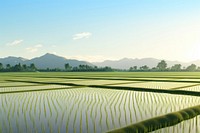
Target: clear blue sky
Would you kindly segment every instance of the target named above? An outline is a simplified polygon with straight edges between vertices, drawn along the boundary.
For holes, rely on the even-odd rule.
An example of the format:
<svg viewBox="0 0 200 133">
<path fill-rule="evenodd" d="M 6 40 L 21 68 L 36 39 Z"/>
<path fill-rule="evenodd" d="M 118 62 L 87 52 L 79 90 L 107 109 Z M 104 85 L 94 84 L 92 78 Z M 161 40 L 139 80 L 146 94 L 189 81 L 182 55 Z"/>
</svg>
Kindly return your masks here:
<svg viewBox="0 0 200 133">
<path fill-rule="evenodd" d="M 141 58 L 152 57 L 161 59 L 187 61 L 200 59 L 200 0 L 113 0 L 0 0 L 0 57 L 5 57 L 10 55 L 15 56 L 21 56 L 26 58 L 30 58 L 42 55 L 48 52 L 57 54 L 69 58 L 73 58 L 94 61 L 99 61 L 107 59 L 119 59 L 124 57 L 133 58 Z"/>
</svg>

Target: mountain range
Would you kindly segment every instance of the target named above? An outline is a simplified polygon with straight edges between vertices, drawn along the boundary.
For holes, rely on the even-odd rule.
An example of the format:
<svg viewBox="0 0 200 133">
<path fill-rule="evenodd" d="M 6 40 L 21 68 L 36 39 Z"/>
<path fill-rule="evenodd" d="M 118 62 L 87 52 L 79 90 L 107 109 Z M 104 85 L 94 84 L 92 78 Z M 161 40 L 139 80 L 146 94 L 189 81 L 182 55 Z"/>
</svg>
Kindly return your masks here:
<svg viewBox="0 0 200 133">
<path fill-rule="evenodd" d="M 141 66 L 147 65 L 149 68 L 156 67 L 157 65 L 161 60 L 162 59 L 148 58 L 137 59 L 127 58 L 122 58 L 124 59 L 116 60 L 106 60 L 102 62 L 94 62 L 93 64 L 97 66 L 109 66 L 113 68 L 124 69 L 129 69 L 131 67 L 136 66 L 140 67 Z M 180 64 L 184 67 L 186 67 L 192 64 L 197 64 L 195 65 L 200 66 L 200 60 L 198 60 L 190 62 L 185 62 L 175 61 L 165 60 L 167 64 L 168 67 L 170 67 L 174 65 L 175 64 Z"/>
<path fill-rule="evenodd" d="M 29 60 L 30 59 L 26 59 L 21 57 L 14 57 L 10 56 L 5 58 L 0 58 L 0 63 L 1 63 L 5 66 L 6 64 L 10 64 L 12 66 L 18 64 L 18 63 L 22 64 L 31 65 L 29 64 L 34 63 L 37 68 L 41 69 L 45 69 L 47 68 L 52 69 L 57 68 L 64 69 L 64 65 L 67 63 L 68 63 L 73 67 L 79 66 L 80 64 L 84 65 L 88 65 L 93 66 L 93 64 L 89 63 L 90 62 L 76 60 L 72 59 L 67 59 L 63 57 L 48 53 L 44 55 L 39 57 L 34 58 Z"/>
<path fill-rule="evenodd" d="M 57 68 L 64 69 L 64 64 L 68 63 L 73 67 L 75 67 L 81 65 L 85 65 L 96 66 L 100 67 L 109 66 L 113 68 L 122 69 L 128 69 L 133 66 L 137 66 L 139 67 L 145 65 L 146 65 L 151 68 L 154 67 L 156 67 L 159 62 L 161 61 L 160 59 L 150 58 L 135 59 L 129 58 L 125 58 L 118 60 L 106 60 L 102 62 L 95 62 L 89 63 L 91 62 L 77 60 L 73 59 L 67 59 L 63 57 L 53 54 L 47 53 L 45 55 L 31 59 L 27 59 L 20 57 L 14 57 L 10 56 L 5 58 L 0 58 L 0 63 L 1 63 L 5 66 L 6 64 L 15 65 L 19 63 L 29 65 L 32 63 L 34 63 L 37 68 L 42 69 L 51 68 L 49 69 Z M 170 67 L 175 64 L 180 64 L 185 67 L 190 65 L 191 64 L 195 64 L 198 66 L 200 66 L 200 60 L 193 61 L 191 62 L 186 62 L 174 61 L 164 60 L 167 62 L 168 66 L 169 67 Z"/>
</svg>

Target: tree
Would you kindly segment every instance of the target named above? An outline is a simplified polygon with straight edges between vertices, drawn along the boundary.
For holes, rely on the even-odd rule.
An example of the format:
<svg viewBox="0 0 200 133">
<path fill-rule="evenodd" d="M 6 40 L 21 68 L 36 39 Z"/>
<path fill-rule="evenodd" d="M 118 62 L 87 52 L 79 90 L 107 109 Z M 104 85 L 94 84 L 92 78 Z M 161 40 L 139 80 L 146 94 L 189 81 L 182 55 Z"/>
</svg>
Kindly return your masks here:
<svg viewBox="0 0 200 133">
<path fill-rule="evenodd" d="M 136 70 L 137 70 L 137 66 L 133 66 L 133 69 Z"/>
<path fill-rule="evenodd" d="M 111 67 L 107 66 L 106 66 L 102 69 L 105 71 L 113 71 Z"/>
<path fill-rule="evenodd" d="M 181 69 L 181 64 L 176 64 L 170 68 L 172 69 L 170 70 L 175 71 L 180 71 Z"/>
<path fill-rule="evenodd" d="M 192 64 L 185 69 L 188 71 L 195 71 L 197 66 L 194 64 Z"/>
<path fill-rule="evenodd" d="M 137 70 L 137 66 L 132 66 L 134 67 L 130 67 L 129 70 L 130 71 L 136 71 Z"/>
<path fill-rule="evenodd" d="M 97 69 L 99 68 L 96 66 L 94 66 L 95 71 Z"/>
<path fill-rule="evenodd" d="M 158 70 L 164 71 L 165 69 L 166 71 L 167 66 L 167 62 L 166 64 L 165 60 L 161 60 L 158 64 L 157 66 Z"/>
<path fill-rule="evenodd" d="M 197 70 L 200 71 L 200 67 L 198 67 Z"/>
<path fill-rule="evenodd" d="M 19 63 L 20 64 L 16 64 L 13 68 L 13 70 L 17 72 L 22 70 L 21 64 Z"/>
<path fill-rule="evenodd" d="M 133 71 L 134 70 L 132 66 L 131 68 L 130 66 L 129 71 Z"/>
<path fill-rule="evenodd" d="M 0 63 L 0 70 L 4 69 L 3 68 L 3 65 L 4 64 Z"/>
<path fill-rule="evenodd" d="M 38 68 L 36 68 L 34 63 L 31 63 L 30 65 L 30 69 L 33 71 L 34 71 Z"/>
<path fill-rule="evenodd" d="M 11 65 L 10 64 L 6 64 L 6 68 L 8 71 L 11 67 Z"/>
<path fill-rule="evenodd" d="M 84 69 L 84 65 L 79 65 L 78 69 L 83 70 Z"/>
<path fill-rule="evenodd" d="M 23 70 L 27 70 L 27 65 L 25 64 L 22 65 Z"/>
<path fill-rule="evenodd" d="M 66 65 L 65 63 L 65 69 L 66 71 L 70 71 L 72 68 L 69 64 L 68 62 Z"/>
<path fill-rule="evenodd" d="M 146 65 L 142 66 L 141 65 L 140 70 L 149 70 L 149 67 Z"/>
</svg>

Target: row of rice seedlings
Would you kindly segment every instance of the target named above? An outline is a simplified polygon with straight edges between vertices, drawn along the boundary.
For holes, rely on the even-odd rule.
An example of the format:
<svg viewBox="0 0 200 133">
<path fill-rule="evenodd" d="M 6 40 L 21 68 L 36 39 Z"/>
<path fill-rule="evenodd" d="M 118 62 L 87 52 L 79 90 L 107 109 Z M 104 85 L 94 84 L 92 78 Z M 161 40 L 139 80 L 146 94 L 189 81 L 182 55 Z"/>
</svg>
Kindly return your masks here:
<svg viewBox="0 0 200 133">
<path fill-rule="evenodd" d="M 194 84 L 188 83 L 176 83 L 168 82 L 170 83 L 166 82 L 142 82 L 140 83 L 127 84 L 119 85 L 113 85 L 116 86 L 130 87 L 134 87 L 147 88 L 162 89 L 170 89 L 180 87 L 191 85 L 195 85 Z"/>
<path fill-rule="evenodd" d="M 4 77 L 12 77 L 10 76 L 17 77 L 52 77 L 73 77 L 82 76 L 84 75 L 86 77 L 130 77 L 143 78 L 141 77 L 148 78 L 146 77 L 151 78 L 195 78 L 195 77 L 199 78 L 200 73 L 180 72 L 171 72 L 167 73 L 159 72 L 156 73 L 152 72 L 153 73 L 149 72 L 147 73 L 145 72 L 139 72 L 141 73 L 135 72 L 128 72 L 130 73 L 124 72 L 125 73 L 121 72 L 120 73 L 114 72 L 116 73 L 110 72 L 111 73 L 105 72 L 106 73 L 100 72 L 95 72 L 97 73 L 91 72 L 93 73 L 89 72 L 80 73 L 82 72 L 76 73 L 68 73 L 70 72 L 65 73 L 61 72 L 56 72 L 58 73 L 1 73 L 1 76 Z"/>
<path fill-rule="evenodd" d="M 82 99 L 82 98 L 81 97 L 81 99 Z"/>
<path fill-rule="evenodd" d="M 154 89 L 178 89 L 186 87 L 195 86 L 198 84 L 186 83 L 178 83 L 168 82 L 170 83 L 164 82 L 142 82 L 138 83 L 136 82 L 131 84 L 127 84 L 131 81 L 127 81 L 123 83 L 123 82 L 119 84 L 119 82 L 117 83 L 115 83 L 114 82 L 118 82 L 113 80 L 112 81 L 111 83 L 110 81 L 106 81 L 110 84 L 111 84 L 113 81 L 113 83 L 116 85 L 111 85 L 111 86 L 122 87 L 133 87 Z M 45 82 L 29 81 L 21 81 L 24 82 L 30 83 L 47 84 L 64 85 L 79 86 L 83 85 L 90 86 L 97 85 L 101 84 L 99 85 L 104 85 L 105 87 L 105 83 L 107 83 L 103 81 L 105 80 L 91 80 L 94 82 L 92 82 L 89 80 L 83 80 L 83 82 L 77 82 L 71 83 L 73 82 L 67 83 L 50 82 Z M 175 93 L 175 92 L 176 91 L 172 92 Z M 187 94 L 189 95 L 188 92 Z M 110 86 L 109 84 L 109 88 Z M 186 94 L 185 92 L 184 94 Z"/>
<path fill-rule="evenodd" d="M 97 99 L 97 102 L 95 99 L 96 103 L 96 108 L 91 108 L 94 107 L 95 106 L 91 106 L 92 107 L 90 108 L 88 107 L 88 109 L 89 111 L 85 110 L 86 119 L 87 127 L 87 131 L 92 132 L 97 132 L 95 131 L 100 129 L 96 128 L 98 129 L 95 128 L 98 127 L 98 126 L 102 128 L 101 125 L 102 120 L 103 122 L 103 115 L 101 114 L 99 112 L 101 112 L 103 113 L 104 109 L 103 104 L 105 104 L 101 101 L 103 101 L 103 97 L 101 95 L 97 97 L 97 96 L 97 93 L 93 91 L 94 92 L 89 92 L 91 94 L 89 95 L 85 95 L 85 96 L 89 101 L 93 96 L 98 98 Z M 93 113 L 92 111 L 89 110 L 94 110 L 97 108 L 99 108 L 99 111 L 97 112 L 98 111 L 95 111 L 99 117 L 99 121 L 95 121 L 96 120 L 92 118 L 95 118 L 94 111 Z M 92 102 L 90 101 L 91 102 L 86 103 L 86 106 L 90 106 L 91 105 L 87 104 Z M 85 94 L 89 93 L 88 92 L 87 90 L 86 89 Z M 104 121 L 107 125 L 106 120 L 104 120 Z M 94 95 L 92 95 L 92 93 L 96 94 Z M 92 113 L 94 114 L 92 116 L 91 112 Z M 96 125 L 97 123 L 98 122 L 98 125 Z M 100 105 L 100 107 L 97 106 Z M 93 117 L 88 117 L 91 116 Z M 95 101 L 91 101 L 93 102 Z M 98 114 L 100 114 L 100 115 L 98 115 Z M 104 113 L 105 114 L 105 111 Z"/>
<path fill-rule="evenodd" d="M 2 82 L 4 83 L 0 83 L 0 87 L 2 88 L 3 87 L 10 87 L 23 86 L 33 86 L 38 84 L 30 83 L 16 82 Z"/>
<path fill-rule="evenodd" d="M 9 83 L 9 81 L 4 80 L 0 79 L 0 84 L 5 83 Z"/>
<path fill-rule="evenodd" d="M 48 82 L 74 82 L 83 80 L 85 79 L 69 79 L 55 78 L 34 78 L 30 77 L 30 78 L 26 78 L 26 81 L 28 79 L 28 81 L 35 81 Z M 20 80 L 20 79 L 19 78 L 19 80 Z"/>
<path fill-rule="evenodd" d="M 104 132 L 112 129 L 117 128 L 141 121 L 142 120 L 160 115 L 185 108 L 193 105 L 197 105 L 200 101 L 199 97 L 179 96 L 165 94 L 153 93 L 149 93 L 129 91 L 118 90 L 100 89 L 86 88 L 77 89 L 61 90 L 38 92 L 34 92 L 15 94 L 7 94 L 1 95 L 0 100 L 0 116 L 3 116 L 2 120 L 5 121 L 4 124 L 1 123 L 2 130 L 7 129 L 6 128 L 14 130 L 14 128 L 10 125 L 17 125 L 19 130 L 19 131 L 23 131 L 28 132 L 31 128 L 33 131 L 41 129 L 45 132 L 47 132 L 51 130 L 55 132 L 59 131 L 62 132 L 75 132 L 75 127 L 77 132 Z M 7 124 L 7 119 L 11 119 L 14 114 L 14 120 Z M 16 123 L 18 119 L 24 119 L 22 123 L 18 122 L 18 126 Z"/>
<path fill-rule="evenodd" d="M 70 132 L 71 131 L 70 127 L 72 127 L 68 125 L 70 125 L 70 117 L 72 116 L 73 112 L 74 109 L 76 104 L 74 103 L 78 103 L 78 99 L 77 99 L 75 94 L 73 94 L 71 98 L 72 98 L 71 101 L 70 105 L 69 103 L 68 106 L 68 111 L 67 109 L 68 115 L 64 114 L 67 116 L 64 116 L 68 118 L 65 118 L 67 121 L 63 123 L 66 123 L 66 132 Z M 75 92 L 73 91 L 72 91 L 73 93 Z M 67 95 L 66 98 L 68 98 Z M 69 99 L 64 99 L 67 100 Z"/>
<path fill-rule="evenodd" d="M 70 80 L 74 79 L 81 80 L 79 79 L 92 80 L 114 80 L 133 81 L 140 81 L 163 82 L 178 82 L 185 83 L 183 82 L 194 83 L 199 83 L 199 81 L 192 81 L 188 80 L 184 81 L 179 80 L 180 78 L 184 78 L 184 74 L 181 74 L 183 75 L 177 77 L 177 76 L 173 74 L 173 75 L 169 77 L 164 73 L 163 74 L 162 72 L 163 76 L 158 75 L 154 73 L 134 73 L 134 76 L 133 73 L 119 73 L 116 75 L 115 76 L 113 72 L 112 74 L 111 72 L 110 77 L 108 73 L 102 74 L 104 75 L 103 77 L 99 75 L 103 75 L 100 73 L 93 74 L 89 73 L 84 73 L 84 75 L 83 77 L 83 73 L 67 74 L 69 73 L 55 73 L 53 74 L 49 73 L 45 75 L 43 73 L 39 73 L 39 74 L 32 75 L 26 74 L 28 75 L 24 75 L 25 77 L 18 76 L 18 80 L 20 78 L 24 79 L 26 78 L 31 81 L 36 81 L 43 80 L 47 82 L 53 81 L 60 82 L 65 82 L 65 79 L 70 79 Z M 153 76 L 156 75 L 158 76 Z M 66 82 L 68 82 L 67 80 Z"/>
<path fill-rule="evenodd" d="M 200 92 L 200 85 L 196 86 L 190 87 L 179 89 L 182 90 L 191 91 Z"/>
<path fill-rule="evenodd" d="M 177 81 L 195 81 L 200 82 L 200 81 L 199 77 L 198 79 L 193 78 L 191 79 L 177 79 Z"/>
<path fill-rule="evenodd" d="M 15 87 L 6 87 L 0 88 L 0 92 L 10 92 L 15 91 L 13 92 L 18 91 L 24 91 L 29 90 L 27 91 L 36 90 L 42 90 L 49 89 L 47 90 L 51 89 L 62 88 L 67 88 L 71 86 L 61 85 L 39 85 L 38 83 L 38 86 L 29 86 Z"/>
<path fill-rule="evenodd" d="M 121 77 L 126 78 L 147 78 L 145 77 L 152 78 L 179 78 L 180 72 L 179 75 L 175 75 L 178 73 L 141 73 L 143 72 L 139 73 L 132 73 L 128 72 L 130 73 L 124 72 L 126 73 L 119 72 L 121 73 L 112 73 L 114 72 L 108 73 L 109 72 L 104 73 L 100 72 L 100 73 L 83 72 L 85 73 L 78 72 L 80 73 L 49 73 L 44 75 L 43 73 L 40 73 L 33 75 L 28 74 L 23 76 L 36 77 L 55 77 L 59 78 L 76 77 L 80 77 L 78 76 L 85 77 L 108 77 L 112 78 L 117 77 L 117 78 Z M 181 77 L 183 77 L 184 75 L 186 73 L 181 73 Z M 185 77 L 190 77 L 192 76 L 188 76 L 186 74 Z M 192 77 L 197 76 L 195 75 L 193 76 Z M 163 76 L 160 76 L 161 75 Z"/>
<path fill-rule="evenodd" d="M 100 85 L 111 84 L 126 83 L 130 83 L 135 81 L 125 81 L 121 80 L 123 81 L 115 80 L 94 80 L 88 79 L 90 80 L 86 79 L 81 79 L 77 80 L 79 79 L 72 80 L 74 79 L 71 79 L 67 80 L 64 82 L 61 83 L 72 83 L 84 85 Z M 137 82 L 136 80 L 135 82 Z"/>
<path fill-rule="evenodd" d="M 119 85 L 123 86 L 124 84 L 128 84 L 141 83 L 145 81 L 129 81 L 125 82 L 121 81 L 122 82 L 119 81 L 115 83 L 111 83 L 105 84 L 103 85 L 110 85 L 108 86 L 112 85 L 110 86 L 116 85 L 121 86 Z"/>
<path fill-rule="evenodd" d="M 159 78 L 152 77 L 146 78 L 148 77 L 135 77 L 131 78 L 123 77 L 107 77 L 109 76 L 103 77 L 99 77 L 83 76 L 68 76 L 66 77 L 56 77 L 58 78 L 65 79 L 63 78 L 70 79 L 78 79 L 93 80 L 116 80 L 131 81 L 139 81 L 154 82 L 170 82 L 174 83 L 172 82 L 187 83 L 200 83 L 199 81 L 185 80 L 186 81 L 178 80 L 182 77 L 179 78 L 175 77 L 157 77 Z M 49 78 L 51 78 L 50 76 Z"/>
</svg>

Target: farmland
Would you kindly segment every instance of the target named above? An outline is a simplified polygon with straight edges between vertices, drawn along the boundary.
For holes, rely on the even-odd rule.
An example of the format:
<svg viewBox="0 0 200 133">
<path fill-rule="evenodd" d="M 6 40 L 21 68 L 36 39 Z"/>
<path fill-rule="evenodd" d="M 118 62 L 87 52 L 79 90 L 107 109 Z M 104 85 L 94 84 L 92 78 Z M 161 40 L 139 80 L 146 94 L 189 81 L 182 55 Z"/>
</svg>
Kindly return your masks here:
<svg viewBox="0 0 200 133">
<path fill-rule="evenodd" d="M 200 73 L 196 72 L 110 72 L 76 72 L 72 73 L 68 72 L 42 73 L 38 72 L 28 73 L 0 73 L 0 132 L 79 132 L 84 133 L 89 132 L 93 133 L 110 132 L 125 132 L 129 131 L 154 132 L 167 132 L 171 133 L 184 132 L 200 132 L 200 115 L 199 117 L 200 111 Z M 151 121 L 151 125 L 145 124 Z M 139 129 L 137 125 L 143 125 Z M 173 116 L 172 118 L 168 116 Z"/>
</svg>

